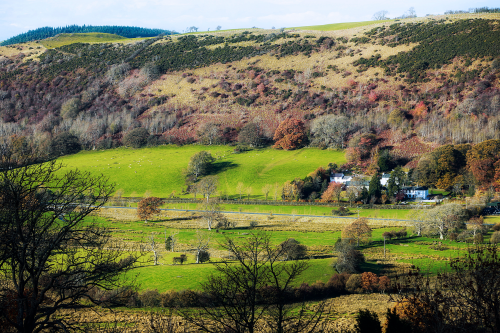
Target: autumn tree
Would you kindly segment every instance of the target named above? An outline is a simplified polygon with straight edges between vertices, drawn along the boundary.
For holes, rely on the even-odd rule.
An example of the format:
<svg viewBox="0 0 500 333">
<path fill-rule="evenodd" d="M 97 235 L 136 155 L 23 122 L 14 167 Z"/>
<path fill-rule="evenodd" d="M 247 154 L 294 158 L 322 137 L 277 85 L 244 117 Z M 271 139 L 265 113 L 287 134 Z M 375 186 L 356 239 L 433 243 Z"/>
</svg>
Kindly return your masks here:
<svg viewBox="0 0 500 333">
<path fill-rule="evenodd" d="M 147 197 L 143 199 L 138 203 L 137 214 L 140 219 L 144 219 L 146 224 L 151 217 L 160 213 L 161 211 L 159 207 L 165 202 L 161 199 L 157 197 Z"/>
<path fill-rule="evenodd" d="M 495 169 L 494 165 L 500 156 L 500 140 L 486 140 L 472 147 L 467 153 L 467 167 L 472 173 L 479 184 L 485 189 L 495 178 Z"/>
<path fill-rule="evenodd" d="M 321 199 L 326 202 L 331 201 L 333 201 L 334 197 L 336 199 L 338 203 L 340 203 L 340 199 L 343 187 L 344 186 L 340 183 L 334 182 L 330 182 L 327 189 L 323 192 Z"/>
<path fill-rule="evenodd" d="M 359 248 L 360 241 L 366 242 L 370 240 L 372 235 L 372 229 L 368 225 L 368 219 L 365 217 L 360 217 L 350 224 L 344 227 L 342 231 L 342 239 L 347 240 L 353 243 L 356 243 Z"/>
<path fill-rule="evenodd" d="M 109 184 L 106 178 L 77 170 L 68 170 L 55 161 L 37 164 L 28 157 L 25 161 L 6 161 L 7 155 L 0 154 L 0 273 L 0 324 L 3 331 L 13 330 L 17 332 L 66 331 L 77 329 L 71 321 L 57 315 L 59 310 L 79 310 L 99 305 L 112 304 L 124 295 L 123 277 L 126 272 L 133 268 L 139 254 L 128 250 L 113 242 L 109 231 L 96 223 L 89 217 L 104 205 L 113 191 L 113 186 Z M 96 291 L 113 289 L 118 291 L 105 300 L 96 296 Z"/>
<path fill-rule="evenodd" d="M 404 274 L 399 274 L 393 285 L 396 289 L 391 298 L 397 302 L 395 312 L 402 318 L 412 323 L 419 332 L 435 332 L 438 327 L 440 332 L 485 332 L 492 333 L 500 331 L 500 281 L 498 277 L 500 273 L 500 254 L 496 245 L 470 247 L 466 250 L 465 255 L 450 259 L 449 270 L 441 272 L 431 283 L 428 275 L 421 274 L 418 269 L 413 269 Z"/>
<path fill-rule="evenodd" d="M 307 137 L 306 135 L 305 126 L 302 121 L 295 118 L 288 118 L 281 123 L 276 130 L 274 136 L 273 140 L 275 141 L 274 148 L 280 148 L 286 150 L 292 150 L 300 147 L 304 144 Z"/>
<path fill-rule="evenodd" d="M 195 155 L 191 156 L 186 173 L 194 176 L 194 181 L 198 181 L 198 177 L 205 175 L 209 169 L 211 165 L 215 160 L 209 152 L 203 151 L 199 151 L 201 152 L 195 154 Z"/>
</svg>

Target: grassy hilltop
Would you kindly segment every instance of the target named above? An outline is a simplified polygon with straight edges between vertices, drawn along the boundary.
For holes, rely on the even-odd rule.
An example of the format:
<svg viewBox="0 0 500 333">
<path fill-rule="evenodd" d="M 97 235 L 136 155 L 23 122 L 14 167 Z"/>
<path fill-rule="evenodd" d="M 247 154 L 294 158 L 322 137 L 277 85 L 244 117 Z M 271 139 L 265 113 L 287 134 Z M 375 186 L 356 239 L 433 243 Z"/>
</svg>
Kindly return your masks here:
<svg viewBox="0 0 500 333">
<path fill-rule="evenodd" d="M 78 167 L 80 170 L 103 174 L 116 184 L 116 189 L 122 189 L 125 196 L 141 196 L 148 190 L 155 196 L 168 197 L 174 190 L 178 196 L 185 187 L 182 171 L 187 167 L 190 157 L 201 150 L 210 151 L 213 156 L 217 158 L 214 164 L 212 173 L 219 176 L 219 190 L 227 191 L 232 197 L 236 196 L 236 187 L 239 182 L 243 182 L 246 188 L 252 187 L 252 198 L 259 199 L 265 198 L 261 190 L 264 185 L 278 183 L 281 187 L 285 181 L 290 181 L 297 177 L 303 178 L 320 166 L 327 167 L 329 163 L 343 164 L 345 160 L 344 153 L 340 151 L 328 151 L 312 148 L 293 151 L 284 151 L 269 149 L 259 149 L 237 154 L 232 153 L 232 147 L 191 145 L 179 147 L 173 145 L 150 148 L 136 149 L 121 148 L 102 151 L 87 151 L 61 158 L 61 162 L 71 168 Z"/>
</svg>

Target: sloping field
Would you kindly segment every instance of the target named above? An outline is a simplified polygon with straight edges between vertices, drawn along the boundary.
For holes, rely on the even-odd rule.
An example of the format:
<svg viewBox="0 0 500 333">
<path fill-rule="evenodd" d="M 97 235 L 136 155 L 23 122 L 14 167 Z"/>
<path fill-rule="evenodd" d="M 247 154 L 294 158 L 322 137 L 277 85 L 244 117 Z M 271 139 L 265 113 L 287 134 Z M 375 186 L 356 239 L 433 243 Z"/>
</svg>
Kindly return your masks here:
<svg viewBox="0 0 500 333">
<path fill-rule="evenodd" d="M 379 20 L 375 21 L 352 22 L 339 23 L 337 23 L 322 25 L 308 26 L 298 27 L 292 28 L 294 29 L 307 30 L 330 31 L 341 30 L 355 28 L 374 24 L 395 21 L 393 20 Z"/>
<path fill-rule="evenodd" d="M 184 182 L 183 169 L 187 168 L 190 157 L 196 153 L 203 150 L 209 151 L 217 159 L 212 168 L 212 174 L 219 175 L 219 191 L 225 191 L 236 199 L 236 187 L 239 182 L 243 183 L 246 188 L 251 187 L 251 199 L 264 199 L 261 188 L 268 184 L 282 184 L 297 177 L 303 178 L 320 166 L 326 167 L 330 163 L 344 164 L 345 160 L 344 152 L 309 148 L 291 151 L 286 151 L 270 149 L 260 149 L 237 154 L 232 154 L 232 148 L 228 146 L 209 146 L 193 145 L 180 147 L 169 145 L 160 147 L 137 149 L 121 148 L 103 151 L 86 151 L 70 156 L 65 156 L 59 160 L 70 168 L 76 168 L 96 174 L 102 173 L 116 184 L 116 189 L 123 189 L 123 196 L 142 196 L 146 191 L 150 191 L 152 196 L 168 197 L 174 190 L 178 196 L 185 187 Z"/>
<path fill-rule="evenodd" d="M 75 33 L 71 34 L 63 34 L 43 40 L 39 42 L 47 48 L 54 48 L 75 43 L 100 43 L 120 41 L 128 38 L 126 38 L 115 34 L 101 33 Z"/>
</svg>

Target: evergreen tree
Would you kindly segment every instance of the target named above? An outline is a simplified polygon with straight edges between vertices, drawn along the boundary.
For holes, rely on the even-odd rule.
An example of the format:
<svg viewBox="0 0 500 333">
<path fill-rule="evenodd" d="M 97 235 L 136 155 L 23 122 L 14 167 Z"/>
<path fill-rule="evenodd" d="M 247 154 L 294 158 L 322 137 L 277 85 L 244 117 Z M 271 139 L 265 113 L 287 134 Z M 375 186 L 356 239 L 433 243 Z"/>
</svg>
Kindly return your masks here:
<svg viewBox="0 0 500 333">
<path fill-rule="evenodd" d="M 381 179 L 381 177 L 379 173 L 375 173 L 377 174 L 374 174 L 369 184 L 369 186 L 368 193 L 370 197 L 380 198 L 381 196 L 382 186 L 380 181 Z"/>
</svg>

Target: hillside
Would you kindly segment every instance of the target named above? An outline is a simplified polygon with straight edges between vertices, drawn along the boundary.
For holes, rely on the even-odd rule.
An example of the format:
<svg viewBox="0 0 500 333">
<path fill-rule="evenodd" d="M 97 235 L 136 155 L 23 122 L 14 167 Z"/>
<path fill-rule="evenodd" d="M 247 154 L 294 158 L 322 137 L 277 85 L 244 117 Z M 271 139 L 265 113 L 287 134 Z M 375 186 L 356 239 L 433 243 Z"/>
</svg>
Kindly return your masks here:
<svg viewBox="0 0 500 333">
<path fill-rule="evenodd" d="M 307 27 L 321 30 L 271 30 L 227 31 L 216 33 L 166 36 L 124 43 L 109 40 L 71 43 L 50 49 L 52 40 L 0 47 L 0 135 L 5 139 L 14 135 L 27 137 L 30 142 L 48 150 L 59 134 L 70 131 L 85 149 L 119 147 L 125 134 L 138 127 L 145 128 L 149 134 L 148 144 L 175 143 L 234 144 L 240 131 L 246 124 L 256 124 L 262 142 L 271 143 L 276 129 L 283 120 L 292 117 L 304 121 L 307 132 L 307 145 L 334 148 L 358 147 L 360 141 L 373 134 L 370 150 L 358 155 L 348 151 L 348 163 L 363 169 L 372 164 L 375 152 L 387 150 L 398 164 L 414 167 L 419 157 L 443 144 L 478 143 L 488 139 L 498 139 L 500 96 L 498 75 L 500 70 L 500 14 L 463 14 L 378 22 L 342 30 L 320 31 L 326 27 Z M 63 36 L 70 40 L 79 36 Z"/>
<path fill-rule="evenodd" d="M 121 148 L 96 152 L 92 151 L 80 153 L 62 158 L 61 162 L 69 168 L 77 167 L 81 170 L 97 174 L 101 173 L 114 183 L 117 190 L 121 189 L 124 196 L 143 196 L 147 190 L 154 196 L 167 197 L 174 192 L 176 196 L 192 197 L 192 195 L 181 195 L 186 187 L 184 182 L 183 169 L 187 168 L 190 157 L 201 150 L 208 150 L 217 159 L 211 172 L 219 176 L 219 190 L 235 198 L 237 197 L 237 183 L 242 182 L 245 187 L 243 194 L 246 198 L 249 187 L 252 199 L 265 199 L 261 189 L 267 184 L 282 186 L 285 181 L 290 181 L 297 177 L 303 178 L 321 166 L 326 169 L 329 163 L 343 164 L 345 160 L 343 152 L 331 151 L 326 152 L 318 149 L 304 149 L 293 151 L 276 151 L 269 149 L 261 149 L 237 154 L 233 154 L 231 147 L 223 146 L 213 146 L 208 148 L 200 145 L 193 145 L 181 147 L 169 146 L 139 149 Z"/>
<path fill-rule="evenodd" d="M 41 40 L 53 37 L 62 34 L 76 34 L 74 33 L 83 34 L 94 33 L 115 34 L 126 38 L 149 37 L 153 37 L 162 34 L 169 35 L 175 33 L 175 32 L 169 30 L 144 28 L 127 26 L 100 26 L 84 25 L 82 26 L 74 25 L 54 28 L 52 27 L 44 27 L 32 30 L 12 37 L 0 43 L 0 46 L 4 46 L 35 41 L 36 40 Z M 105 40 L 102 42 L 107 42 L 110 40 Z"/>
</svg>

